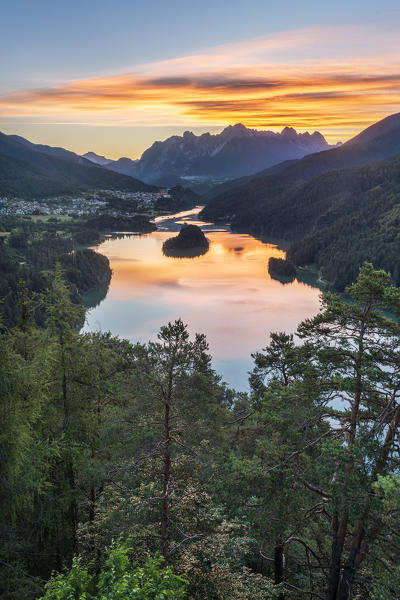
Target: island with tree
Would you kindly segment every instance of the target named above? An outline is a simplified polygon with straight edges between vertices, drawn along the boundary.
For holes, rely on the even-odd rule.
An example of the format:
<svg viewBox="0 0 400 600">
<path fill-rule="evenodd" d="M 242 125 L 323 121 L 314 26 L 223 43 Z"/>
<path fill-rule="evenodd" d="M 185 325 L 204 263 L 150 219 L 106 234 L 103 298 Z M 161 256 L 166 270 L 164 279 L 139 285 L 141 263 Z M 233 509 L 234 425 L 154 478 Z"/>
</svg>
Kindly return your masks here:
<svg viewBox="0 0 400 600">
<path fill-rule="evenodd" d="M 195 257 L 205 254 L 209 248 L 209 241 L 200 228 L 196 225 L 184 223 L 177 236 L 167 239 L 163 245 L 163 252 L 165 256 L 180 257 Z"/>
</svg>

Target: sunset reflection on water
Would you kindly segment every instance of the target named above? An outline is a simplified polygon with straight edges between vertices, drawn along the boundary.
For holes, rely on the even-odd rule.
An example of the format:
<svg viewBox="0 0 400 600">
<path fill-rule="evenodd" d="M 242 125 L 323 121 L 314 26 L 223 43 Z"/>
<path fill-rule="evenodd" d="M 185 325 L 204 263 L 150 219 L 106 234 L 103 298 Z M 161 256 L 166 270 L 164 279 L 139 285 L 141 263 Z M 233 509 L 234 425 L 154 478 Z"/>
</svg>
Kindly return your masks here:
<svg viewBox="0 0 400 600">
<path fill-rule="evenodd" d="M 113 333 L 137 341 L 154 339 L 160 326 L 180 316 L 192 332 L 206 333 L 215 366 L 229 384 L 239 389 L 247 389 L 247 372 L 251 367 L 251 353 L 265 346 L 270 331 L 294 331 L 301 320 L 316 313 L 318 309 L 319 290 L 298 281 L 284 284 L 270 278 L 267 267 L 269 257 L 284 257 L 284 252 L 271 244 L 266 244 L 246 234 L 232 233 L 227 229 L 198 221 L 196 211 L 178 214 L 173 221 L 158 219 L 158 227 L 167 226 L 169 231 L 157 231 L 148 235 L 109 239 L 99 246 L 98 250 L 109 258 L 114 273 L 106 298 L 90 312 L 85 330 L 109 330 Z M 187 222 L 201 225 L 210 242 L 209 251 L 204 255 L 194 258 L 173 258 L 162 255 L 162 243 L 179 229 L 179 223 Z"/>
</svg>

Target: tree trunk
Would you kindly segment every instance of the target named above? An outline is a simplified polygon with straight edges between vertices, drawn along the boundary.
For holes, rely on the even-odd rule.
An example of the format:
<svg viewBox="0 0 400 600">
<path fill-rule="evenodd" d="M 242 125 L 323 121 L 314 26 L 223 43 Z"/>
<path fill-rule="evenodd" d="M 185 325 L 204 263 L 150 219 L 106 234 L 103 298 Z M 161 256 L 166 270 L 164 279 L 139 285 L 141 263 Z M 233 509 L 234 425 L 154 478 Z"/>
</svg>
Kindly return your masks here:
<svg viewBox="0 0 400 600">
<path fill-rule="evenodd" d="M 92 484 L 90 489 L 89 506 L 89 521 L 91 524 L 94 520 L 95 515 L 96 497 L 96 488 L 94 484 Z"/>
<path fill-rule="evenodd" d="M 71 528 L 73 553 L 75 553 L 77 548 L 77 540 L 78 518 L 78 511 L 77 502 L 74 496 L 70 503 L 69 509 L 68 511 Z M 72 462 L 69 458 L 66 466 L 67 472 L 70 488 L 75 496 L 76 485 L 75 480 L 75 475 Z"/>
<path fill-rule="evenodd" d="M 340 575 L 340 552 L 337 544 L 334 541 L 332 544 L 332 550 L 330 563 L 329 568 L 328 581 L 328 585 L 327 600 L 336 600 L 337 588 L 338 590 Z"/>
<path fill-rule="evenodd" d="M 353 541 L 352 546 L 344 566 L 338 593 L 337 600 L 351 600 L 356 572 L 360 564 L 360 551 L 366 532 L 364 527 L 363 520 L 368 518 L 366 513 L 359 525 Z"/>
<path fill-rule="evenodd" d="M 275 585 L 283 583 L 284 579 L 284 548 L 282 544 L 277 543 L 274 548 L 274 579 Z M 279 596 L 279 600 L 285 600 L 285 595 L 283 591 Z"/>
<path fill-rule="evenodd" d="M 75 495 L 76 488 L 74 467 L 72 459 L 69 455 L 66 460 L 66 474 L 73 496 L 68 511 L 71 528 L 73 553 L 75 553 L 77 546 L 78 511 Z M 64 413 L 63 417 L 63 431 L 66 432 L 68 427 L 70 413 L 68 387 L 66 361 L 64 340 L 60 334 L 61 357 L 62 375 L 62 387 L 63 409 Z"/>
<path fill-rule="evenodd" d="M 331 552 L 328 577 L 328 583 L 327 600 L 336 600 L 337 596 L 337 591 L 339 586 L 341 569 L 341 558 L 343 550 L 344 539 L 347 526 L 347 517 L 344 517 L 340 522 L 338 515 L 334 514 L 332 519 L 331 536 L 332 537 Z"/>
<path fill-rule="evenodd" d="M 285 556 L 283 552 L 283 545 L 278 543 L 274 549 L 274 575 L 275 585 L 278 585 L 279 583 L 283 583 L 285 576 Z M 285 600 L 285 592 L 280 592 L 278 600 Z"/>
<path fill-rule="evenodd" d="M 170 403 L 168 400 L 165 405 L 164 424 L 164 445 L 163 460 L 164 464 L 163 479 L 163 492 L 161 518 L 161 543 L 160 545 L 161 553 L 166 561 L 169 549 L 169 519 L 170 501 L 169 503 L 171 468 L 170 443 L 171 439 L 171 425 L 170 421 L 171 417 L 171 410 Z"/>
<path fill-rule="evenodd" d="M 355 569 L 350 565 L 344 568 L 340 585 L 338 593 L 337 600 L 351 600 L 352 594 L 355 575 Z"/>
</svg>

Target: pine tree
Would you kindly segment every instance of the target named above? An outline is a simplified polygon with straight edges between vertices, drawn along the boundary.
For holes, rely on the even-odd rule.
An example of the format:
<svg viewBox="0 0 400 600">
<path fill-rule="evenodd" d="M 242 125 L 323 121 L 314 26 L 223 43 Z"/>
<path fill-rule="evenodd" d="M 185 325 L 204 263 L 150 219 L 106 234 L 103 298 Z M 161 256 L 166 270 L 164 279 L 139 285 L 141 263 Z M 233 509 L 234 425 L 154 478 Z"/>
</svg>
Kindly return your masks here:
<svg viewBox="0 0 400 600">
<path fill-rule="evenodd" d="M 313 516 L 302 542 L 314 558 L 310 561 L 310 585 L 321 580 L 321 573 L 326 572 L 326 600 L 350 600 L 360 571 L 374 548 L 379 545 L 385 530 L 385 517 L 383 501 L 375 491 L 379 478 L 394 472 L 398 467 L 398 437 L 400 433 L 400 350 L 399 345 L 400 325 L 397 320 L 387 316 L 387 312 L 398 314 L 400 307 L 400 290 L 390 284 L 390 275 L 367 264 L 361 269 L 357 282 L 348 288 L 349 299 L 341 299 L 331 292 L 322 296 L 322 311 L 317 316 L 302 323 L 297 333 L 303 343 L 294 349 L 283 344 L 276 355 L 277 338 L 273 339 L 271 348 L 263 359 L 257 356 L 258 370 L 266 365 L 280 373 L 280 382 L 272 381 L 264 395 L 279 404 L 284 397 L 292 399 L 287 440 L 291 437 L 290 431 L 302 432 L 302 423 L 313 422 L 312 435 L 277 462 L 276 471 L 281 472 L 290 457 L 293 477 L 315 496 L 314 507 L 311 501 L 307 512 Z M 308 419 L 302 421 L 293 412 L 293 406 L 299 402 L 310 409 Z M 286 365 L 287 383 L 281 367 L 289 357 L 291 365 Z M 284 421 L 282 415 L 275 422 L 279 431 Z M 270 423 L 276 413 L 274 408 L 269 418 Z M 259 382 L 259 371 L 254 375 Z"/>
</svg>

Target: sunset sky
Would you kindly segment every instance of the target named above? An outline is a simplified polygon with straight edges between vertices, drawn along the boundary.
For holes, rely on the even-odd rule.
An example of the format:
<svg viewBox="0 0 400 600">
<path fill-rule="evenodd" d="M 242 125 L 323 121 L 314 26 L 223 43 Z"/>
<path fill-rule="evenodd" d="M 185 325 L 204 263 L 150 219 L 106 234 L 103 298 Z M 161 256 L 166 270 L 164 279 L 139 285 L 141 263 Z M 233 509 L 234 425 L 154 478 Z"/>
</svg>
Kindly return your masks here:
<svg viewBox="0 0 400 600">
<path fill-rule="evenodd" d="M 330 142 L 347 139 L 368 125 L 400 109 L 400 3 L 396 0 L 337 0 L 333 3 L 310 0 L 262 1 L 192 2 L 177 0 L 138 1 L 119 0 L 21 1 L 3 2 L 0 44 L 0 130 L 6 133 L 16 133 L 37 142 L 62 146 L 80 153 L 90 150 L 115 158 L 122 156 L 138 157 L 152 142 L 189 129 L 196 133 L 220 131 L 226 125 L 241 122 L 250 127 L 277 130 L 289 125 L 299 130 L 321 131 Z"/>
</svg>

